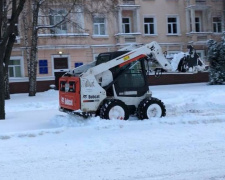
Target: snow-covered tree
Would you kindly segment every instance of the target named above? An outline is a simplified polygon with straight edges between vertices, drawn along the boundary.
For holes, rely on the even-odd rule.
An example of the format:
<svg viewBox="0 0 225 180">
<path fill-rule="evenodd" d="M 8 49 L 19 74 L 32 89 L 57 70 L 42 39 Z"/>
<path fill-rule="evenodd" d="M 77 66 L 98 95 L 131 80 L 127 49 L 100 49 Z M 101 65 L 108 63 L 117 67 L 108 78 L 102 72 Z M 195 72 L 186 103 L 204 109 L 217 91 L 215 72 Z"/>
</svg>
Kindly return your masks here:
<svg viewBox="0 0 225 180">
<path fill-rule="evenodd" d="M 210 40 L 207 42 L 208 48 L 208 59 L 210 63 L 209 81 L 209 84 L 213 85 L 216 84 L 223 84 L 224 81 L 225 83 L 225 40 L 223 37 L 222 40 L 219 42 L 214 41 L 216 40 Z"/>
</svg>

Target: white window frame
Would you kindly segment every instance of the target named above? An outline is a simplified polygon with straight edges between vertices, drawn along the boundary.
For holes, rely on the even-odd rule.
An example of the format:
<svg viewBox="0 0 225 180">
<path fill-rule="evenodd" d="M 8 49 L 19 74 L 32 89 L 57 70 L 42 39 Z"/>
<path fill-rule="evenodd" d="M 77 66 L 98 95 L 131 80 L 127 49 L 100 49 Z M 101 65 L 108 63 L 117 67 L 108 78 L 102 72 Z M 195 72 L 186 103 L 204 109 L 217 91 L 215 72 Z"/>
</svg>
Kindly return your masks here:
<svg viewBox="0 0 225 180">
<path fill-rule="evenodd" d="M 71 18 L 76 21 L 79 26 L 80 26 L 81 30 L 85 28 L 84 17 L 83 9 L 81 7 L 77 6 L 76 8 L 75 6 L 75 12 L 74 17 L 72 16 Z M 72 28 L 72 32 L 77 32 L 77 29 L 74 29 L 73 25 L 71 28 Z"/>
<path fill-rule="evenodd" d="M 107 36 L 107 27 L 106 29 L 107 26 L 106 17 L 102 16 L 94 16 L 93 19 L 93 36 Z M 101 18 L 105 21 L 102 23 L 96 23 L 94 22 L 95 18 Z M 101 34 L 101 25 L 105 26 L 104 27 L 104 34 Z M 95 28 L 97 25 L 97 31 L 99 32 L 95 33 Z"/>
<path fill-rule="evenodd" d="M 20 66 L 21 76 L 19 77 L 14 77 L 16 76 L 10 77 L 9 75 L 9 79 L 16 79 L 24 77 L 24 61 L 23 57 L 19 56 L 12 56 L 11 55 L 10 60 L 20 60 L 20 65 L 8 65 L 8 68 L 13 67 L 13 68 L 14 74 L 15 76 L 15 68 L 14 67 L 16 66 Z"/>
<path fill-rule="evenodd" d="M 127 33 L 131 33 L 131 18 L 129 17 L 122 17 L 122 32 L 126 34 L 125 30 L 125 26 L 128 25 L 129 27 L 129 32 Z M 128 19 L 129 21 L 129 23 L 123 23 L 123 19 Z"/>
<path fill-rule="evenodd" d="M 167 35 L 180 35 L 180 27 L 179 16 L 177 15 L 167 15 Z M 168 20 L 170 18 L 175 18 L 176 20 L 176 22 L 174 23 L 169 23 Z M 177 32 L 175 34 L 173 28 L 173 24 L 177 24 L 176 25 Z M 170 34 L 169 32 L 169 28 L 168 27 L 170 24 L 172 32 Z"/>
<path fill-rule="evenodd" d="M 157 27 L 156 20 L 155 16 L 144 16 L 143 19 L 144 28 L 143 26 L 144 30 L 143 28 L 144 33 L 143 31 L 144 35 L 156 35 L 157 33 Z M 145 23 L 145 18 L 152 18 L 153 19 L 153 23 Z M 150 33 L 150 28 L 149 29 L 150 24 L 153 24 L 154 33 Z M 146 33 L 145 30 L 145 25 L 148 25 L 148 31 L 149 33 Z"/>
<path fill-rule="evenodd" d="M 49 14 L 49 22 L 50 20 L 49 24 L 52 25 L 54 25 L 61 21 L 62 19 L 62 15 L 61 15 L 57 12 L 62 11 L 64 11 L 65 16 L 67 12 L 66 13 L 66 9 L 52 9 L 53 13 L 57 13 L 57 14 L 50 16 Z M 54 31 L 55 34 L 66 34 L 68 30 L 68 26 L 66 22 L 64 22 L 62 23 L 56 27 L 52 29 L 49 30 L 52 31 L 50 30 Z M 53 24 L 51 24 L 51 18 L 53 18 L 52 21 L 53 19 Z M 59 18 L 58 20 L 56 19 Z"/>
<path fill-rule="evenodd" d="M 223 30 L 222 25 L 222 18 L 223 17 L 215 16 L 211 18 L 213 19 L 212 20 L 213 22 L 212 21 L 213 27 L 213 32 L 216 33 L 222 33 Z M 215 18 L 220 18 L 221 20 L 220 22 L 218 22 L 214 22 L 213 20 Z M 219 23 L 220 23 L 221 27 L 221 32 L 218 31 L 218 27 Z M 216 31 L 214 31 L 214 25 L 216 25 Z"/>
<path fill-rule="evenodd" d="M 57 33 L 57 28 L 47 29 L 40 29 L 38 32 L 38 36 L 40 37 L 50 36 L 54 35 L 55 36 L 71 36 L 69 35 L 79 36 L 80 34 L 83 36 L 87 36 L 90 34 L 86 33 L 85 32 L 84 13 L 84 12 L 83 8 L 79 6 L 75 6 L 73 12 L 71 12 L 68 16 L 68 18 L 72 21 L 66 23 L 66 27 L 67 29 L 65 34 L 65 31 L 61 33 L 60 34 L 59 29 Z M 38 25 L 41 26 L 50 26 L 51 20 L 50 12 L 49 11 L 41 10 L 38 17 Z M 59 10 L 59 8 L 52 8 L 53 11 Z M 72 22 L 76 22 L 76 25 L 74 25 Z M 65 8 L 65 12 L 67 12 L 66 10 Z"/>
</svg>

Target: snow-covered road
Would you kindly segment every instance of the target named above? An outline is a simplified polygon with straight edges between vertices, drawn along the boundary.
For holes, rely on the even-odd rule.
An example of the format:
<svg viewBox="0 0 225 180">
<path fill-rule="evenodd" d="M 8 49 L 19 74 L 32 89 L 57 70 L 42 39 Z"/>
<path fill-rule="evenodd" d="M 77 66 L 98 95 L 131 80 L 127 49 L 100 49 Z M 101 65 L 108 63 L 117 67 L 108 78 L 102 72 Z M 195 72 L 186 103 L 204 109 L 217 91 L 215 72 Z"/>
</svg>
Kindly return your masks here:
<svg viewBox="0 0 225 180">
<path fill-rule="evenodd" d="M 44 179 L 65 180 L 146 180 L 184 180 L 221 180 L 225 178 L 225 86 L 209 86 L 203 83 L 195 84 L 160 86 L 155 86 L 151 87 L 154 96 L 160 99 L 165 103 L 167 110 L 167 116 L 163 118 L 154 118 L 150 120 L 141 121 L 132 116 L 128 121 L 111 120 L 113 121 L 102 120 L 98 117 L 85 120 L 72 117 L 57 110 L 58 107 L 57 92 L 52 90 L 47 92 L 37 94 L 37 97 L 30 98 L 23 94 L 12 95 L 11 100 L 6 102 L 7 110 L 7 120 L 0 122 L 0 180 L 40 180 Z"/>
</svg>

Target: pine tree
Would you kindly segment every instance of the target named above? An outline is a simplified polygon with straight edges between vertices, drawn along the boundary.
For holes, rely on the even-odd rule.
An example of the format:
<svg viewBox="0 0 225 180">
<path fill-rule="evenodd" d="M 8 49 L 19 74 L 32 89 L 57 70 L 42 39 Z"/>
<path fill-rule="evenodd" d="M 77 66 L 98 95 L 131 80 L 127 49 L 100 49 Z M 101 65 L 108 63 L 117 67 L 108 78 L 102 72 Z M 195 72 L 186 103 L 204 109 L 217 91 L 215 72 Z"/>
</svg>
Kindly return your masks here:
<svg viewBox="0 0 225 180">
<path fill-rule="evenodd" d="M 213 85 L 216 84 L 223 84 L 223 83 L 225 80 L 225 42 L 224 38 L 220 41 L 222 42 L 217 42 L 213 40 L 209 40 L 207 44 L 208 46 L 208 59 L 210 63 L 209 81 L 209 84 Z"/>
<path fill-rule="evenodd" d="M 221 82 L 225 82 L 225 37 L 223 37 L 221 42 L 220 43 L 220 48 L 218 49 L 219 51 L 219 56 L 218 60 L 219 58 L 220 70 L 220 76 Z"/>
</svg>

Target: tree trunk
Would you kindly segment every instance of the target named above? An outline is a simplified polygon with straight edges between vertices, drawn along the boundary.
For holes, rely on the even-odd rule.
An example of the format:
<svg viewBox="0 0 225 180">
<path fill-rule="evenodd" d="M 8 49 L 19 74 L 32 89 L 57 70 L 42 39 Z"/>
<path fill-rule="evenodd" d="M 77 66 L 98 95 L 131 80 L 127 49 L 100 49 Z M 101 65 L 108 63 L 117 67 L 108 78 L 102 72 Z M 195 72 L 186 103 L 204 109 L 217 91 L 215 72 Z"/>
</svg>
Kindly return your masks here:
<svg viewBox="0 0 225 180">
<path fill-rule="evenodd" d="M 29 96 L 33 96 L 34 93 L 31 93 L 33 88 L 30 88 L 30 86 L 32 86 L 30 83 L 31 82 L 30 77 L 31 77 L 30 64 L 31 61 L 30 60 L 31 57 L 30 54 L 31 49 L 30 44 L 31 41 L 29 37 L 31 37 L 31 35 L 29 35 L 29 31 L 30 29 L 29 27 L 31 20 L 29 16 L 29 15 L 31 4 L 30 5 L 31 1 L 27 2 L 27 4 L 24 8 L 22 16 L 23 26 L 24 30 L 23 33 L 25 48 L 26 52 L 25 50 L 24 56 L 27 62 L 28 76 L 29 78 Z"/>
<path fill-rule="evenodd" d="M 33 15 L 32 33 L 31 48 L 30 58 L 30 62 L 28 62 L 29 67 L 28 65 L 29 83 L 29 96 L 35 96 L 36 94 L 36 85 L 37 67 L 37 54 L 38 50 L 37 50 L 38 32 L 37 26 L 38 22 L 38 15 L 40 6 L 39 2 L 34 2 L 37 4 L 34 4 Z"/>
<path fill-rule="evenodd" d="M 6 47 L 6 45 L 8 41 L 7 35 L 0 43 L 0 120 L 4 120 L 5 118 L 5 83 L 4 79 L 5 75 L 5 64 L 4 59 Z"/>
<path fill-rule="evenodd" d="M 5 83 L 5 100 L 9 100 L 10 98 L 10 93 L 9 80 L 9 76 L 8 71 L 5 75 L 4 81 Z"/>
<path fill-rule="evenodd" d="M 5 62 L 4 72 L 5 76 L 4 74 L 5 88 L 5 99 L 10 99 L 10 94 L 9 81 L 8 66 L 10 58 L 11 53 L 13 46 L 14 43 L 16 38 L 15 34 L 12 34 L 12 36 L 11 34 L 7 43 L 6 52 L 5 50 L 4 64 Z"/>
<path fill-rule="evenodd" d="M 29 75 L 29 96 L 35 96 L 36 94 L 36 83 L 37 67 L 37 59 L 36 61 L 37 55 L 36 56 L 37 52 L 37 37 L 35 40 L 35 34 L 33 34 L 32 39 L 31 51 L 29 60 L 30 60 L 28 69 Z"/>
<path fill-rule="evenodd" d="M 0 120 L 4 120 L 5 118 L 5 97 L 4 93 L 0 93 Z M 3 71 L 3 67 L 1 62 L 0 69 L 0 92 L 4 92 L 5 87 L 4 86 L 4 74 L 2 73 Z"/>
<path fill-rule="evenodd" d="M 4 75 L 3 57 L 4 55 L 3 49 L 1 49 L 2 45 L 0 47 L 0 120 L 4 120 L 5 118 L 5 93 L 4 95 L 5 90 Z"/>
</svg>

